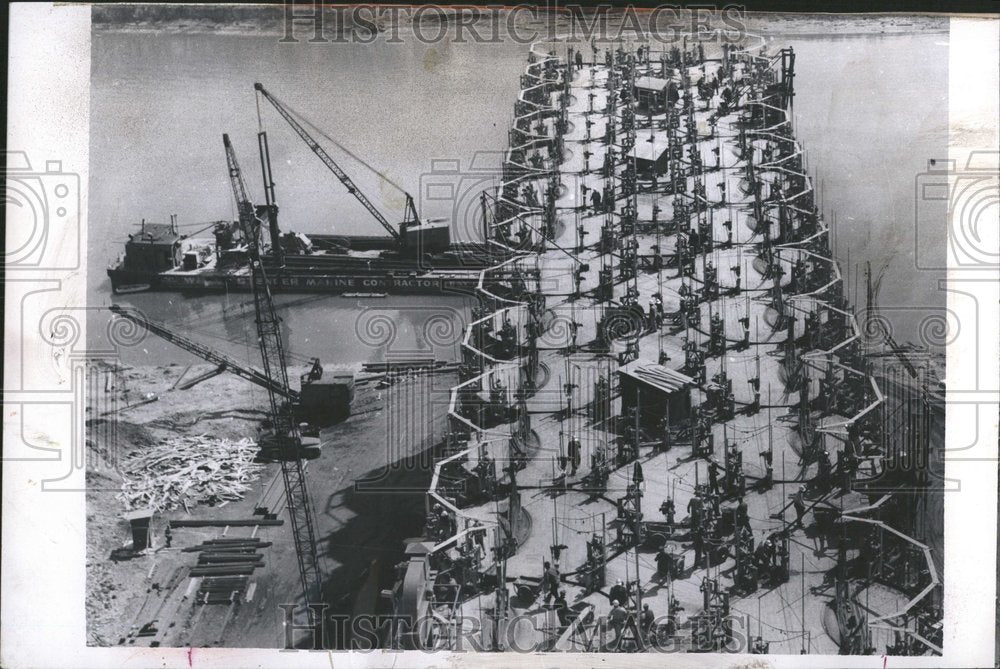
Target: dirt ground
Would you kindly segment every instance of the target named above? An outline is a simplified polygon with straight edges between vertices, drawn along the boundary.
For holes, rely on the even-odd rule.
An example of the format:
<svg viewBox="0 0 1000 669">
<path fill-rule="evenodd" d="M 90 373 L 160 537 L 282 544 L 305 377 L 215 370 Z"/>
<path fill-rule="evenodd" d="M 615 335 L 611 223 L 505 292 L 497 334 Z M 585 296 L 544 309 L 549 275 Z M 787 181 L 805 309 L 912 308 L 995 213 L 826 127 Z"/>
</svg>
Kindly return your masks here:
<svg viewBox="0 0 1000 669">
<path fill-rule="evenodd" d="M 130 452 L 149 447 L 159 440 L 180 435 L 210 434 L 215 437 L 237 439 L 256 435 L 255 414 L 245 412 L 247 395 L 256 389 L 236 377 L 218 377 L 186 391 L 170 391 L 185 368 L 181 366 L 138 368 L 113 368 L 103 365 L 91 368 L 90 373 L 97 376 L 88 405 L 87 436 L 88 461 L 87 482 L 87 624 L 88 642 L 97 645 L 114 645 L 127 633 L 136 614 L 149 587 L 148 576 L 156 560 L 156 549 L 164 545 L 165 518 L 155 518 L 152 527 L 153 553 L 131 560 L 115 562 L 110 559 L 111 552 L 132 542 L 129 524 L 124 518 L 127 508 L 118 497 L 122 480 L 119 468 Z M 153 402 L 136 406 L 148 392 L 160 398 Z M 188 370 L 187 379 L 210 368 Z"/>
<path fill-rule="evenodd" d="M 204 435 L 230 439 L 255 438 L 267 399 L 265 391 L 228 373 L 213 377 L 186 390 L 172 389 L 181 376 L 188 380 L 212 368 L 173 366 L 142 368 L 93 367 L 87 420 L 87 634 L 90 645 L 126 645 L 280 647 L 283 643 L 280 605 L 300 590 L 292 537 L 288 525 L 258 528 L 255 536 L 273 544 L 263 550 L 265 564 L 251 576 L 255 594 L 231 607 L 194 605 L 193 586 L 185 571 L 197 561 L 197 554 L 181 550 L 222 534 L 224 528 L 174 529 L 171 548 L 166 547 L 164 529 L 171 518 L 250 518 L 260 504 L 285 517 L 279 464 L 268 464 L 242 500 L 155 514 L 151 529 L 151 549 L 130 560 L 112 561 L 111 552 L 132 542 L 124 503 L 118 497 L 122 480 L 120 470 L 129 453 L 170 437 Z M 425 453 L 442 435 L 453 373 L 404 380 L 384 389 L 375 383 L 358 385 L 350 419 L 321 433 L 321 457 L 306 464 L 327 599 L 339 611 L 349 612 L 360 605 L 355 592 L 368 576 L 392 578 L 394 560 L 401 559 L 402 539 L 420 532 L 423 494 L 430 479 Z M 226 537 L 249 536 L 254 528 L 236 527 L 226 530 Z M 156 630 L 151 636 L 137 638 L 135 632 L 151 621 Z M 290 369 L 291 378 L 306 370 Z"/>
</svg>

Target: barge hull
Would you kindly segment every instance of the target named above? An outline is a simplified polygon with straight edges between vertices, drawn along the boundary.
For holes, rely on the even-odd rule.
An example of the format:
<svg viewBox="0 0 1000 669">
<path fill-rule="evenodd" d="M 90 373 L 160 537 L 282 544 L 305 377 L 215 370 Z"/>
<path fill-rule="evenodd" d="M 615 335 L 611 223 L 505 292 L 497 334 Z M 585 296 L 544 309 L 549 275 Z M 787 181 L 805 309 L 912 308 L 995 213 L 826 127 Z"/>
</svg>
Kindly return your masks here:
<svg viewBox="0 0 1000 669">
<path fill-rule="evenodd" d="M 385 276 L 293 274 L 270 276 L 269 280 L 271 288 L 277 292 L 301 292 L 334 294 L 349 293 L 426 294 L 475 293 L 479 280 L 479 274 L 470 272 L 465 276 Z M 142 289 L 157 291 L 176 291 L 190 293 L 251 292 L 250 276 L 243 274 L 160 274 L 152 277 L 120 270 L 108 270 L 113 291 L 117 293 L 135 292 Z"/>
</svg>

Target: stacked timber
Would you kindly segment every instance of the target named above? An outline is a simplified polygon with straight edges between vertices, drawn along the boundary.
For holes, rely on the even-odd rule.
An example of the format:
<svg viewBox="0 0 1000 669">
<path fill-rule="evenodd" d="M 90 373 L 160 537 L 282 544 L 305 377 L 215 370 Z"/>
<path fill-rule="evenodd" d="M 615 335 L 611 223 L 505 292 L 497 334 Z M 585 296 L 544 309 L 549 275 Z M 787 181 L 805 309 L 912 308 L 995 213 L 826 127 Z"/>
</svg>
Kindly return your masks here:
<svg viewBox="0 0 1000 669">
<path fill-rule="evenodd" d="M 245 574 L 241 576 L 217 577 L 207 577 L 202 580 L 196 595 L 196 601 L 205 604 L 229 604 L 241 598 L 246 591 L 249 579 Z"/>
<path fill-rule="evenodd" d="M 261 473 L 264 466 L 253 462 L 258 452 L 257 444 L 249 439 L 234 441 L 201 435 L 170 438 L 128 454 L 122 463 L 122 489 L 118 496 L 128 509 L 149 509 L 156 513 L 183 507 L 187 512 L 194 506 L 203 504 L 212 505 L 241 499 Z"/>
<path fill-rule="evenodd" d="M 250 577 L 256 569 L 264 566 L 263 555 L 259 550 L 270 546 L 272 542 L 266 542 L 256 538 L 221 538 L 206 541 L 199 545 L 185 548 L 184 552 L 199 552 L 198 563 L 188 572 L 191 578 L 203 577 L 198 587 L 197 601 L 204 604 L 229 604 L 239 599 L 246 592 Z"/>
</svg>

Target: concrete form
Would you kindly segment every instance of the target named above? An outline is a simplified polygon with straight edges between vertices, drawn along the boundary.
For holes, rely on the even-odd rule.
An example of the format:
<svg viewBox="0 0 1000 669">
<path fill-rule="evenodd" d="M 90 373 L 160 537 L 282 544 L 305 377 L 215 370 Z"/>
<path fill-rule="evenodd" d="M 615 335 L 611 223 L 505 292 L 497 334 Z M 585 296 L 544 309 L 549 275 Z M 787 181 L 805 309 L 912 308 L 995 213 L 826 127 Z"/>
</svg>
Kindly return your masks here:
<svg viewBox="0 0 1000 669">
<path fill-rule="evenodd" d="M 786 110 L 792 94 L 793 57 L 789 49 L 769 56 L 763 46 L 725 47 L 706 57 L 701 47 L 658 53 L 645 48 L 582 48 L 589 62 L 574 67 L 573 47 L 559 42 L 534 45 L 523 79 L 501 186 L 487 201 L 492 243 L 504 252 L 504 262 L 482 273 L 484 305 L 467 331 L 463 351 L 468 373 L 452 393 L 452 455 L 439 465 L 428 499 L 428 531 L 439 540 L 426 562 L 431 583 L 463 564 L 475 575 L 474 595 L 443 604 L 430 595 L 424 604 L 440 622 L 433 635 L 435 648 L 453 648 L 460 636 L 477 637 L 485 649 L 536 648 L 587 651 L 650 647 L 651 641 L 620 643 L 603 622 L 611 611 L 609 590 L 619 579 L 630 585 L 629 613 L 640 618 L 643 603 L 661 620 L 676 613 L 672 635 L 681 649 L 696 650 L 701 638 L 713 648 L 748 652 L 756 636 L 774 653 L 886 652 L 898 632 L 922 653 L 939 651 L 918 616 L 940 601 L 939 577 L 925 545 L 884 523 L 874 506 L 893 503 L 893 495 L 864 494 L 866 484 L 886 477 L 880 431 L 881 391 L 867 370 L 861 334 L 844 296 L 843 283 Z M 786 546 L 784 579 L 741 589 L 735 536 L 720 529 L 718 562 L 696 564 L 692 533 L 696 491 L 716 485 L 712 470 L 724 472 L 719 524 L 739 513 L 747 515 L 751 550 L 769 538 Z M 622 401 L 618 372 L 637 366 L 670 368 L 693 379 L 687 389 L 693 415 L 657 415 L 659 431 L 643 423 L 644 400 Z M 878 526 L 918 553 L 909 579 L 878 591 L 878 607 L 846 565 L 865 561 L 861 525 Z M 570 608 L 581 614 L 567 627 L 535 591 L 547 561 L 557 565 Z M 640 110 L 627 92 L 650 77 L 674 83 L 683 96 L 666 110 Z M 467 475 L 490 482 L 487 495 L 467 494 L 452 484 Z M 649 151 L 666 158 L 663 172 L 637 170 L 637 157 Z M 604 578 L 592 581 L 594 540 L 605 548 Z M 670 576 L 657 567 L 660 553 L 683 561 L 684 569 Z M 662 506 L 669 498 L 677 516 L 669 523 Z M 713 611 L 729 613 L 729 629 Z"/>
</svg>

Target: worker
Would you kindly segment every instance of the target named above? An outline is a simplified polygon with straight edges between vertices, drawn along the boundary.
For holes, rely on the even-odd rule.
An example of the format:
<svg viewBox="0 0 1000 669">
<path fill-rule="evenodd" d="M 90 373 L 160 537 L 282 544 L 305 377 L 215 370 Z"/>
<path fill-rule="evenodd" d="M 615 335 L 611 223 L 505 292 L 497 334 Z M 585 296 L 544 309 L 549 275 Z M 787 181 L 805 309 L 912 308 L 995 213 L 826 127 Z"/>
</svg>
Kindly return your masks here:
<svg viewBox="0 0 1000 669">
<path fill-rule="evenodd" d="M 693 545 L 695 553 L 694 567 L 700 569 L 702 557 L 704 550 L 704 538 L 702 529 L 699 527 L 692 529 L 693 541 Z"/>
<path fill-rule="evenodd" d="M 475 468 L 475 471 L 478 477 L 480 490 L 486 497 L 492 499 L 495 493 L 495 467 L 494 462 L 487 452 L 483 454 Z"/>
<path fill-rule="evenodd" d="M 674 563 L 672 555 L 663 549 L 660 549 L 657 553 L 655 559 L 657 567 L 657 574 L 662 577 L 673 576 L 672 572 Z"/>
<path fill-rule="evenodd" d="M 762 452 L 761 456 L 764 460 L 765 472 L 763 483 L 768 489 L 773 483 L 773 450 L 769 447 L 766 451 Z M 759 398 L 759 390 L 758 393 Z"/>
<path fill-rule="evenodd" d="M 578 50 L 575 54 L 575 64 L 577 68 L 582 68 L 584 63 L 583 59 L 582 52 Z"/>
<path fill-rule="evenodd" d="M 481 553 L 485 552 L 484 542 L 485 542 L 486 531 L 487 531 L 485 527 L 478 527 L 480 528 L 475 528 L 470 532 L 478 551 Z"/>
<path fill-rule="evenodd" d="M 440 505 L 435 503 L 429 512 L 428 512 L 426 521 L 427 531 L 431 538 L 436 539 L 441 536 L 441 518 L 439 513 Z"/>
<path fill-rule="evenodd" d="M 168 524 L 165 530 L 164 534 L 166 543 L 166 547 L 169 548 L 172 546 L 172 531 L 170 525 Z"/>
<path fill-rule="evenodd" d="M 442 505 L 438 504 L 437 506 L 438 522 L 438 527 L 445 537 L 455 534 L 456 529 L 454 526 L 454 521 L 452 517 Z"/>
<path fill-rule="evenodd" d="M 615 633 L 615 638 L 612 643 L 612 647 L 616 648 L 622 636 L 626 622 L 628 618 L 628 614 L 624 607 L 621 606 L 618 600 L 613 600 L 611 609 L 609 613 L 608 620 L 611 627 Z"/>
<path fill-rule="evenodd" d="M 756 636 L 753 645 L 751 649 L 750 654 L 768 654 L 768 644 L 764 642 L 760 636 Z"/>
<path fill-rule="evenodd" d="M 560 580 L 559 569 L 546 560 L 543 564 L 543 569 L 542 586 L 545 593 L 544 600 L 547 607 L 550 601 L 557 597 L 558 593 L 558 588 Z"/>
<path fill-rule="evenodd" d="M 554 606 L 559 620 L 560 625 L 564 627 L 568 625 L 572 618 L 572 613 L 566 599 L 566 590 L 560 590 L 554 602 Z"/>
<path fill-rule="evenodd" d="M 644 639 L 648 639 L 649 636 L 653 629 L 653 624 L 655 620 L 655 616 L 648 603 L 644 603 L 640 621 L 640 630 Z"/>
<path fill-rule="evenodd" d="M 749 523 L 748 508 L 744 497 L 741 497 L 737 506 L 736 513 L 736 523 L 737 527 L 747 527 Z"/>
<path fill-rule="evenodd" d="M 664 417 L 662 421 L 662 428 L 661 451 L 669 451 L 671 446 L 671 437 L 670 426 L 668 418 Z M 660 357 L 665 357 L 665 350 L 662 356 Z"/>
<path fill-rule="evenodd" d="M 666 518 L 667 524 L 673 527 L 675 520 L 675 507 L 673 499 L 667 498 L 661 505 L 660 510 Z"/>
<path fill-rule="evenodd" d="M 591 198 L 591 205 L 595 213 L 601 210 L 602 201 L 601 192 L 595 189 L 591 193 L 590 200 Z"/>
<path fill-rule="evenodd" d="M 713 518 L 718 518 L 721 514 L 720 501 L 721 503 L 721 496 L 718 494 L 709 493 L 708 497 L 709 503 L 710 501 L 711 514 Z"/>
<path fill-rule="evenodd" d="M 806 489 L 806 485 L 800 485 L 797 491 L 791 496 L 796 514 L 796 520 L 801 522 L 806 510 L 804 498 L 804 494 Z"/>
<path fill-rule="evenodd" d="M 565 488 L 566 486 L 567 471 L 569 459 L 567 455 L 559 455 L 557 458 L 558 471 L 554 480 L 554 486 Z"/>
<path fill-rule="evenodd" d="M 737 319 L 743 330 L 743 338 L 741 344 L 741 348 L 748 348 L 750 344 L 750 330 L 749 315 Z M 736 275 L 737 285 L 739 282 L 739 274 L 737 270 Z M 738 270 L 738 266 L 734 269 Z"/>
<path fill-rule="evenodd" d="M 709 461 L 709 490 L 712 495 L 719 495 L 718 473 L 719 465 L 713 461 Z"/>
<path fill-rule="evenodd" d="M 842 478 L 841 484 L 845 491 L 849 491 L 851 487 L 851 478 L 857 466 L 857 460 L 852 448 L 849 444 L 846 448 L 838 451 L 838 469 Z"/>
<path fill-rule="evenodd" d="M 612 606 L 619 602 L 623 603 L 627 601 L 628 594 L 626 589 L 622 580 L 618 579 L 615 584 L 610 590 L 609 595 L 609 599 L 612 600 Z"/>
<path fill-rule="evenodd" d="M 761 573 L 766 573 L 770 576 L 773 570 L 773 561 L 775 553 L 775 547 L 772 539 L 769 535 L 758 547 L 755 552 L 755 556 L 757 561 L 758 569 Z"/>
<path fill-rule="evenodd" d="M 692 531 L 699 529 L 702 515 L 703 503 L 701 496 L 700 485 L 695 494 L 689 501 L 687 508 L 689 514 Z"/>
<path fill-rule="evenodd" d="M 633 479 L 634 484 L 638 487 L 642 484 L 644 480 L 644 476 L 641 464 L 639 460 L 636 460 L 634 464 Z"/>
<path fill-rule="evenodd" d="M 581 463 L 581 454 L 582 446 L 580 441 L 575 434 L 570 436 L 568 443 L 568 453 L 571 469 L 571 475 L 575 476 Z"/>
<path fill-rule="evenodd" d="M 828 450 L 823 450 L 818 461 L 817 474 L 818 482 L 822 490 L 826 490 L 829 486 L 832 472 L 832 465 Z"/>
<path fill-rule="evenodd" d="M 536 205 L 536 192 L 535 187 L 531 184 L 525 184 L 522 188 L 522 197 L 525 202 L 529 205 Z"/>
</svg>

